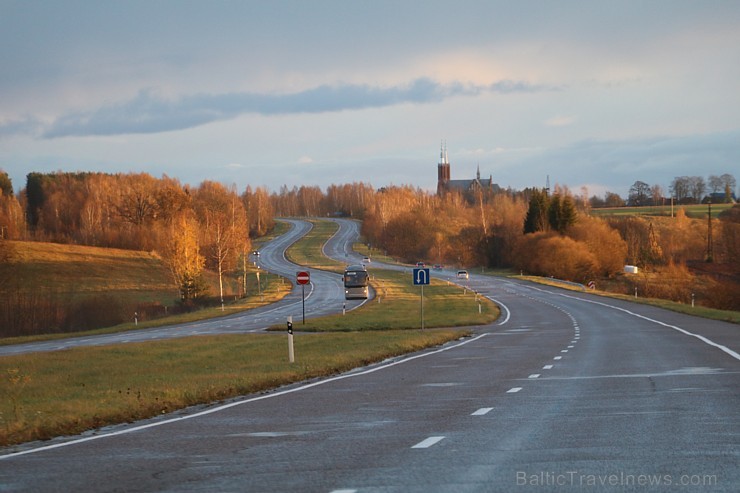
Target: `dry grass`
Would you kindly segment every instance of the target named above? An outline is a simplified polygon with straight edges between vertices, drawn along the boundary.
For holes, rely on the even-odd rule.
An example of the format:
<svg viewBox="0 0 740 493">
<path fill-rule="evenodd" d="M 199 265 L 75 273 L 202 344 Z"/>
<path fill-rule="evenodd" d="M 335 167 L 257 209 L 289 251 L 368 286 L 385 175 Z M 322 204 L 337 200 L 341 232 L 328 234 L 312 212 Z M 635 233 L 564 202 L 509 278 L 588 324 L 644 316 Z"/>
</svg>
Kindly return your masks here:
<svg viewBox="0 0 740 493">
<path fill-rule="evenodd" d="M 179 296 L 173 284 L 170 274 L 159 257 L 152 253 L 127 250 L 38 242 L 12 242 L 14 249 L 14 255 L 12 263 L 21 268 L 19 272 L 22 288 L 33 289 L 45 288 L 64 295 L 69 295 L 74 298 L 96 293 L 106 293 L 122 298 L 125 302 L 154 301 L 170 303 Z"/>
</svg>

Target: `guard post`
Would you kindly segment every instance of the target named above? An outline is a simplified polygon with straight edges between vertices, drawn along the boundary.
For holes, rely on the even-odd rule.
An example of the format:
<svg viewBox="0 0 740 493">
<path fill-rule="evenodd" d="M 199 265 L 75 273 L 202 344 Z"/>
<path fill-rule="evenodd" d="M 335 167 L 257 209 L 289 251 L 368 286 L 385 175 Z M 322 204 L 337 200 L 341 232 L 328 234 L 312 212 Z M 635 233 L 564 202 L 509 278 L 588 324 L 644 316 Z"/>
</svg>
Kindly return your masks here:
<svg viewBox="0 0 740 493">
<path fill-rule="evenodd" d="M 289 362 L 294 364 L 294 350 L 293 331 L 292 316 L 289 316 L 287 321 L 288 343 L 288 348 Z"/>
</svg>

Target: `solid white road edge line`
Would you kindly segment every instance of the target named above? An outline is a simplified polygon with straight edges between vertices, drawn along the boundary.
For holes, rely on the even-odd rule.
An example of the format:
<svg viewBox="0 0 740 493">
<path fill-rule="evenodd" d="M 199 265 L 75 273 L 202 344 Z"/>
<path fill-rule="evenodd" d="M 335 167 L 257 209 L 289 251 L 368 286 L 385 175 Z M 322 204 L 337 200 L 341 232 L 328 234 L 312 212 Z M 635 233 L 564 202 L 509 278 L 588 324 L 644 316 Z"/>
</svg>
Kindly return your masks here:
<svg viewBox="0 0 740 493">
<path fill-rule="evenodd" d="M 494 298 L 489 296 L 487 296 L 488 299 L 497 304 L 501 306 L 506 311 L 506 315 L 505 319 L 497 324 L 498 325 L 503 325 L 508 322 L 511 313 L 507 306 L 506 305 Z"/>
<path fill-rule="evenodd" d="M 694 337 L 711 346 L 717 348 L 726 353 L 740 362 L 740 354 L 725 346 L 717 343 L 701 335 L 693 333 L 679 327 L 657 320 L 645 316 L 620 307 L 597 301 L 580 298 L 560 293 L 556 293 L 536 288 L 533 288 L 545 292 L 584 302 L 598 305 L 614 309 L 642 319 L 648 321 L 670 328 L 689 336 Z"/>
<path fill-rule="evenodd" d="M 421 358 L 441 353 L 476 341 L 488 335 L 488 333 L 484 333 L 470 339 L 432 351 L 423 353 L 397 360 L 358 372 L 345 374 L 292 388 L 243 400 L 233 402 L 212 408 L 189 415 L 181 416 L 166 420 L 151 423 L 100 435 L 92 436 L 8 454 L 0 455 L 0 460 L 59 448 L 81 443 L 130 433 L 211 414 L 230 408 L 266 399 L 300 391 L 328 383 L 349 378 L 370 374 L 385 369 Z"/>
</svg>

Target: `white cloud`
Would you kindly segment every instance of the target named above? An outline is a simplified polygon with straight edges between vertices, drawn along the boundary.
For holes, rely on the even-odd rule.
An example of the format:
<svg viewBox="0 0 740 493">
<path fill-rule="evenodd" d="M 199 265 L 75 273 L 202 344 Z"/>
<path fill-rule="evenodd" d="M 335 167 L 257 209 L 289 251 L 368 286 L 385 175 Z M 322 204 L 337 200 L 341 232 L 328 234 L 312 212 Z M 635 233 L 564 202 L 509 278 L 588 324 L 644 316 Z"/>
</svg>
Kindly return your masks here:
<svg viewBox="0 0 740 493">
<path fill-rule="evenodd" d="M 484 85 L 476 85 L 459 82 L 444 84 L 422 76 L 406 84 L 387 87 L 348 84 L 340 85 L 325 85 L 291 94 L 250 93 L 196 94 L 173 99 L 162 98 L 150 90 L 142 90 L 134 99 L 121 103 L 107 105 L 92 111 L 75 111 L 64 114 L 51 123 L 44 131 L 44 137 L 51 138 L 90 135 L 106 135 L 167 132 L 195 127 L 216 121 L 231 119 L 242 114 L 252 113 L 266 115 L 309 114 L 388 107 L 406 103 L 415 104 L 436 103 L 457 96 L 476 96 L 487 93 L 513 94 L 552 91 L 552 87 L 529 83 L 525 81 L 503 80 Z"/>
<path fill-rule="evenodd" d="M 547 120 L 544 122 L 546 126 L 557 127 L 562 127 L 572 125 L 576 120 L 576 116 L 557 116 Z"/>
</svg>

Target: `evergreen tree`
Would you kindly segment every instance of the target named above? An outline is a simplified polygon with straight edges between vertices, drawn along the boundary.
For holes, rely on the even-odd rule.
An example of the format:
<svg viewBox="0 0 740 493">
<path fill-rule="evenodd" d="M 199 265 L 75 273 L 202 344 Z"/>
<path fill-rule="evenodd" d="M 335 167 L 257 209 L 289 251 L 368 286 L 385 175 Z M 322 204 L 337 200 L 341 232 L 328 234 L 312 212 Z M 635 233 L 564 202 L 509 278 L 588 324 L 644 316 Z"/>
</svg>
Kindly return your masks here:
<svg viewBox="0 0 740 493">
<path fill-rule="evenodd" d="M 561 197 L 558 195 L 554 195 L 550 202 L 548 216 L 551 229 L 555 230 L 562 234 L 576 221 L 576 209 L 572 198 L 568 195 Z"/>
<path fill-rule="evenodd" d="M 540 231 L 545 231 L 548 226 L 548 202 L 549 202 L 547 194 L 544 190 L 534 189 L 529 202 L 529 207 L 525 218 L 524 227 L 524 234 Z"/>
</svg>

